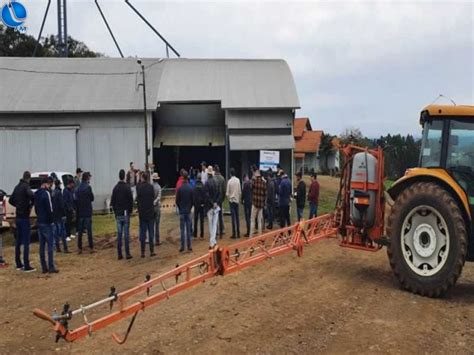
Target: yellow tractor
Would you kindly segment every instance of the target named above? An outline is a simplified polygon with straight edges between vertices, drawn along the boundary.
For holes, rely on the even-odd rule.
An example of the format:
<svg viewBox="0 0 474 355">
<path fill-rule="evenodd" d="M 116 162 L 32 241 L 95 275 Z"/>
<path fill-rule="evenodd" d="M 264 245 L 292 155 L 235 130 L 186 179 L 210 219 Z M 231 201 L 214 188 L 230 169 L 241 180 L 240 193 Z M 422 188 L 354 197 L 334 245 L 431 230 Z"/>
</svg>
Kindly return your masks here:
<svg viewBox="0 0 474 355">
<path fill-rule="evenodd" d="M 465 261 L 474 261 L 474 227 L 472 217 L 474 205 L 474 106 L 458 106 L 430 105 L 422 110 L 420 120 L 423 130 L 419 167 L 407 170 L 406 174 L 396 182 L 388 191 L 394 202 L 388 221 L 387 229 L 388 239 L 388 254 L 391 266 L 402 287 L 412 292 L 431 297 L 439 297 L 454 286 L 462 271 Z"/>
</svg>

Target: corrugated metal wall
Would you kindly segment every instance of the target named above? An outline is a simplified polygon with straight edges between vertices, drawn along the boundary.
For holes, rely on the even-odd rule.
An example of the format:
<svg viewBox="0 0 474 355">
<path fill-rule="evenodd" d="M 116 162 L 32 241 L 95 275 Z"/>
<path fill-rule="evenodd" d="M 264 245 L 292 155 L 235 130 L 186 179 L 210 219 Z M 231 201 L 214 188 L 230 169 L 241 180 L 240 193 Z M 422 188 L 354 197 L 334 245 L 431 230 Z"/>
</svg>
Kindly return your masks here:
<svg viewBox="0 0 474 355">
<path fill-rule="evenodd" d="M 77 133 L 77 165 L 85 171 L 89 171 L 93 174 L 91 185 L 97 197 L 94 205 L 95 210 L 104 208 L 106 198 L 110 197 L 112 189 L 118 179 L 118 171 L 122 168 L 126 170 L 130 161 L 134 161 L 136 168 L 144 169 L 145 154 L 144 139 L 144 125 L 142 113 L 127 113 L 107 114 L 97 113 L 65 114 L 45 114 L 29 115 L 25 114 L 9 115 L 0 115 L 0 126 L 56 126 L 75 125 L 79 126 Z M 71 165 L 72 158 L 70 154 L 75 149 L 71 142 L 71 151 L 64 151 L 65 145 L 60 143 L 53 136 L 46 136 L 46 142 L 28 145 L 15 156 L 4 157 L 0 155 L 3 163 L 1 170 L 5 168 L 13 170 L 12 174 L 19 177 L 24 169 L 37 170 L 28 166 L 30 157 L 38 146 L 43 146 L 47 143 L 59 157 L 53 160 L 50 156 L 50 161 L 56 161 L 62 158 L 66 161 L 65 166 L 70 166 L 71 172 L 75 172 L 75 163 Z M 0 189 L 5 179 L 0 174 Z"/>
</svg>

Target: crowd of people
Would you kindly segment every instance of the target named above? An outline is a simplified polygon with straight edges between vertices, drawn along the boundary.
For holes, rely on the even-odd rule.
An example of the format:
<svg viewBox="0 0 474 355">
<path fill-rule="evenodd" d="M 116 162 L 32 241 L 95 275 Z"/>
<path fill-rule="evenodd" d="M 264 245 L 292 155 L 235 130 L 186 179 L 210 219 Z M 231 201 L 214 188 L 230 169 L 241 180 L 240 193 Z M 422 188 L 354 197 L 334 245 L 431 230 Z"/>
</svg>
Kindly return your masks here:
<svg viewBox="0 0 474 355">
<path fill-rule="evenodd" d="M 210 250 L 216 247 L 218 238 L 222 239 L 225 233 L 223 213 L 223 205 L 226 198 L 229 204 L 232 228 L 231 239 L 241 238 L 240 223 L 241 204 L 245 220 L 246 232 L 243 236 L 250 238 L 263 232 L 264 228 L 272 230 L 276 221 L 282 227 L 291 225 L 290 208 L 292 200 L 296 200 L 297 219 L 303 218 L 305 204 L 309 202 L 309 219 L 316 217 L 319 195 L 319 186 L 316 173 L 312 174 L 309 192 L 300 172 L 296 174 L 297 185 L 294 191 L 288 176 L 279 165 L 274 173 L 271 169 L 263 171 L 252 165 L 250 174 L 244 174 L 242 184 L 233 168 L 229 169 L 230 177 L 227 182 L 217 165 L 212 165 L 202 162 L 201 169 L 181 169 L 175 191 L 176 212 L 179 216 L 180 236 L 180 252 L 192 251 L 192 239 L 204 239 L 204 223 L 207 216 Z M 15 259 L 17 270 L 31 272 L 36 270 L 30 263 L 29 252 L 31 233 L 30 215 L 33 207 L 36 213 L 39 241 L 39 255 L 42 273 L 59 273 L 54 261 L 55 252 L 70 253 L 69 242 L 77 237 L 77 249 L 79 254 L 83 253 L 82 235 L 86 232 L 89 252 L 94 254 L 94 245 L 92 221 L 94 195 L 90 183 L 92 175 L 77 168 L 75 177 L 66 181 L 64 190 L 59 178 L 53 174 L 42 179 L 40 188 L 33 194 L 30 185 L 31 174 L 26 171 L 10 197 L 9 203 L 16 207 L 16 226 Z M 159 174 L 149 169 L 137 171 L 131 161 L 128 171 L 120 170 L 118 176 L 119 180 L 112 190 L 111 207 L 115 216 L 117 232 L 117 256 L 119 260 L 133 258 L 130 248 L 130 219 L 135 209 L 138 213 L 139 227 L 140 257 L 145 258 L 148 243 L 149 257 L 156 256 L 155 247 L 161 245 L 160 229 L 162 191 Z"/>
</svg>

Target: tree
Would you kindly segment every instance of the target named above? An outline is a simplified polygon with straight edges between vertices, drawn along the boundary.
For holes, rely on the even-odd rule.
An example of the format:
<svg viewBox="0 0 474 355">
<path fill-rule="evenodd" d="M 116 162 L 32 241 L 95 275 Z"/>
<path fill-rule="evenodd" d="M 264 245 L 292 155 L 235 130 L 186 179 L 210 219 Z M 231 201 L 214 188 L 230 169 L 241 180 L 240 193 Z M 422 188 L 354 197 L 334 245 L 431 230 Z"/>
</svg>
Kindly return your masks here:
<svg viewBox="0 0 474 355">
<path fill-rule="evenodd" d="M 321 140 L 319 148 L 320 166 L 320 168 L 325 174 L 329 171 L 328 167 L 328 163 L 329 157 L 335 149 L 333 145 L 333 139 L 336 137 L 330 134 L 322 133 Z"/>
<path fill-rule="evenodd" d="M 11 28 L 5 27 L 0 24 L 0 56 L 31 57 L 36 45 L 36 40 L 33 36 L 19 32 Z M 68 39 L 68 57 L 98 57 L 103 56 L 103 54 L 95 52 L 89 49 L 86 44 L 69 36 Z M 57 36 L 53 35 L 41 38 L 36 55 L 38 57 L 58 57 L 59 55 Z"/>
</svg>

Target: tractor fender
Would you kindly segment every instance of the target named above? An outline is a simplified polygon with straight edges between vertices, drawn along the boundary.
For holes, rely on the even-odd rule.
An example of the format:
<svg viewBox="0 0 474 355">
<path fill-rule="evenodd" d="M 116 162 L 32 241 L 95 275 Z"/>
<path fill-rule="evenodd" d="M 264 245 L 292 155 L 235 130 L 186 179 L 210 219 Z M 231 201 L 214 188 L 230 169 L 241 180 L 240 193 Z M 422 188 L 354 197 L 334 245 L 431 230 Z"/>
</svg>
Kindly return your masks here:
<svg viewBox="0 0 474 355">
<path fill-rule="evenodd" d="M 391 198 L 395 201 L 396 199 L 403 190 L 409 186 L 417 182 L 434 182 L 445 188 L 456 200 L 462 211 L 466 221 L 466 225 L 470 227 L 471 215 L 468 198 L 465 192 L 462 188 L 449 174 L 446 170 L 439 168 L 415 168 L 413 169 L 408 169 L 404 176 L 396 181 L 387 191 Z"/>
</svg>

